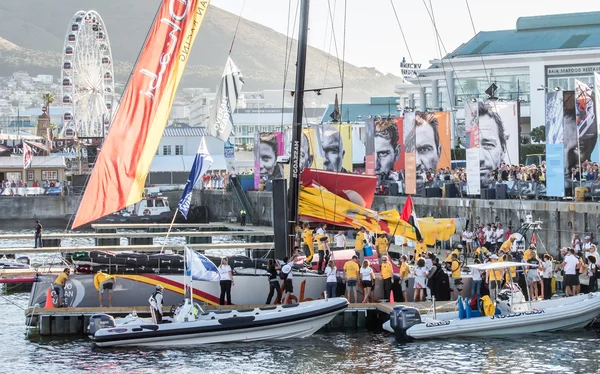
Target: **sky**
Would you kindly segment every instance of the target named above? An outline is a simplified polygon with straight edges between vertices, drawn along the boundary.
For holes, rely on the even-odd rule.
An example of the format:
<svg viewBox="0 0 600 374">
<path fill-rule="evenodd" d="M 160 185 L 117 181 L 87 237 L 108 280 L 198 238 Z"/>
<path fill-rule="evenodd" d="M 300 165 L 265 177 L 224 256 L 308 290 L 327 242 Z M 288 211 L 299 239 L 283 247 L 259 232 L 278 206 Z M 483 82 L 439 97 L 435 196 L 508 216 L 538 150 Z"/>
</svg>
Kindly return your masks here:
<svg viewBox="0 0 600 374">
<path fill-rule="evenodd" d="M 408 62 L 420 63 L 425 67 L 431 59 L 438 58 L 443 55 L 452 51 L 475 36 L 467 8 L 467 3 L 471 11 L 474 27 L 477 32 L 510 29 L 515 29 L 517 17 L 526 16 L 597 11 L 597 4 L 593 1 L 537 0 L 506 0 L 494 2 L 487 0 L 312 0 L 310 5 L 309 44 L 342 58 L 344 13 L 346 16 L 345 61 L 359 66 L 374 67 L 383 72 L 400 75 L 400 62 L 404 56 Z M 211 4 L 271 28 L 287 35 L 289 27 L 291 31 L 298 0 L 213 0 Z M 441 41 L 439 45 L 430 15 L 432 13 Z M 290 2 L 292 8 L 290 26 L 288 27 L 288 9 Z M 405 44 L 396 18 L 397 14 L 406 39 Z M 332 34 L 337 42 L 337 54 L 333 39 Z M 344 3 L 347 3 L 347 11 L 344 12 Z M 332 33 L 331 18 L 334 24 Z M 396 11 L 392 9 L 392 1 Z"/>
</svg>

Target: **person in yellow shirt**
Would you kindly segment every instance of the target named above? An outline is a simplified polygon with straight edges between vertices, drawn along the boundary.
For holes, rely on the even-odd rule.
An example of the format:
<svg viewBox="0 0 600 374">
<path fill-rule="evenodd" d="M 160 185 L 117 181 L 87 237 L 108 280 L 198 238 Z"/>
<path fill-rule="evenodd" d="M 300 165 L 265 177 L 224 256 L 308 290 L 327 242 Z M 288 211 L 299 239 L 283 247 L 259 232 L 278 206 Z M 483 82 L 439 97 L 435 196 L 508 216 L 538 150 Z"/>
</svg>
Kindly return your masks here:
<svg viewBox="0 0 600 374">
<path fill-rule="evenodd" d="M 478 259 L 482 262 L 489 252 L 487 248 L 484 246 L 478 246 L 475 250 L 475 254 Z"/>
<path fill-rule="evenodd" d="M 379 259 L 378 260 L 380 267 L 381 265 L 383 256 L 387 256 L 388 254 L 388 250 L 389 242 L 387 238 L 386 234 L 380 234 L 378 238 L 376 240 L 376 246 Z"/>
<path fill-rule="evenodd" d="M 487 274 L 489 286 L 490 297 L 492 300 L 496 300 L 497 295 L 502 285 L 503 271 L 501 268 L 496 270 L 487 270 Z M 490 259 L 492 263 L 497 263 L 500 258 L 496 255 L 491 255 Z"/>
<path fill-rule="evenodd" d="M 512 247 L 514 242 L 516 238 L 514 235 L 511 235 L 508 240 L 507 240 L 501 245 L 500 250 L 506 253 L 512 252 Z"/>
<path fill-rule="evenodd" d="M 99 304 L 101 308 L 103 305 L 103 297 L 104 291 L 108 290 L 109 307 L 112 307 L 112 297 L 113 289 L 116 284 L 116 276 L 104 273 L 100 270 L 94 277 L 94 285 L 98 292 L 99 298 Z"/>
<path fill-rule="evenodd" d="M 428 248 L 423 239 L 421 239 L 417 242 L 416 249 L 416 255 L 415 262 L 420 258 L 425 258 L 425 254 L 428 252 Z"/>
<path fill-rule="evenodd" d="M 354 290 L 354 303 L 358 302 L 357 295 L 358 284 L 357 282 L 360 268 L 358 262 L 358 256 L 354 255 L 351 260 L 347 261 L 344 265 L 344 282 L 346 286 L 346 299 L 351 302 L 350 296 L 350 292 Z"/>
<path fill-rule="evenodd" d="M 451 264 L 450 268 L 451 272 L 451 279 L 450 284 L 453 289 L 453 293 L 452 300 L 456 300 L 462 290 L 459 286 L 463 284 L 461 276 L 461 266 L 456 253 L 451 253 Z"/>
<path fill-rule="evenodd" d="M 367 239 L 366 228 L 363 226 L 361 226 L 360 231 L 356 234 L 355 243 L 355 250 L 357 254 L 358 258 L 361 264 L 364 259 L 364 248 L 367 243 Z"/>
<path fill-rule="evenodd" d="M 55 292 L 57 295 L 58 300 L 57 307 L 60 308 L 64 306 L 63 300 L 64 296 L 64 289 L 65 285 L 68 280 L 70 274 L 70 270 L 69 268 L 65 268 L 62 273 L 59 274 L 53 283 L 53 288 Z"/>
<path fill-rule="evenodd" d="M 516 284 L 518 281 L 517 275 L 516 270 L 517 272 L 516 266 L 513 266 L 504 271 L 504 277 L 505 281 L 508 285 L 511 281 Z M 503 254 L 502 255 L 499 260 L 499 262 L 505 261 L 506 262 L 511 262 L 513 261 L 513 257 L 510 253 L 504 254 L 503 251 L 499 251 L 499 254 Z"/>
<path fill-rule="evenodd" d="M 536 245 L 531 243 L 528 249 L 524 251 L 523 255 L 523 259 L 526 263 L 527 262 L 532 258 L 532 256 L 536 249 Z"/>
<path fill-rule="evenodd" d="M 313 230 L 310 229 L 308 222 L 305 222 L 303 228 L 304 228 L 303 233 L 303 240 L 304 244 L 303 248 L 306 257 L 303 264 L 307 267 L 312 268 L 312 261 L 314 254 L 314 245 Z"/>
<path fill-rule="evenodd" d="M 452 256 L 455 255 L 456 255 L 457 261 L 460 257 L 462 252 L 463 247 L 460 243 L 446 258 L 445 262 L 451 263 L 452 261 Z"/>
<path fill-rule="evenodd" d="M 388 261 L 388 256 L 383 255 L 382 258 L 382 262 L 380 270 L 380 278 L 383 282 L 384 294 L 384 299 L 390 301 L 390 294 L 392 286 L 393 276 L 393 269 L 392 265 L 390 261 Z"/>
<path fill-rule="evenodd" d="M 409 272 L 410 270 L 407 262 L 407 258 L 404 254 L 400 260 L 399 278 L 400 278 L 401 289 L 403 294 L 404 301 L 407 302 L 408 300 L 408 292 Z"/>
<path fill-rule="evenodd" d="M 328 245 L 329 238 L 326 232 L 327 225 L 324 223 L 316 230 L 315 240 L 317 241 L 319 258 L 318 265 L 318 273 L 323 275 L 324 271 L 324 265 L 326 265 L 329 260 L 330 255 L 329 244 Z"/>
</svg>

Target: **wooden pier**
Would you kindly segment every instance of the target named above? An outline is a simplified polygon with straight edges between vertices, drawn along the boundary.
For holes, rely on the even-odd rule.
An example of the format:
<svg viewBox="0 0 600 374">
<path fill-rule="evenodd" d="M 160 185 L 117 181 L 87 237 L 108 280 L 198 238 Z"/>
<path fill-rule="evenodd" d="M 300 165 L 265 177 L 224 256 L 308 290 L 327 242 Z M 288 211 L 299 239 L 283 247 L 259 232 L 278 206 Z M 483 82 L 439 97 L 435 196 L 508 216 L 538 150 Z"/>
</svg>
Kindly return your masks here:
<svg viewBox="0 0 600 374">
<path fill-rule="evenodd" d="M 135 311 L 141 317 L 146 317 L 150 315 L 149 306 L 140 306 L 138 307 L 100 307 L 78 308 L 28 308 L 25 312 L 27 325 L 34 329 L 43 336 L 84 335 L 91 316 L 100 313 L 105 313 L 117 317 L 123 317 Z M 432 305 L 429 301 L 419 303 L 353 303 L 344 311 L 339 313 L 325 328 L 330 329 L 350 329 L 354 328 L 381 329 L 382 324 L 388 320 L 391 310 L 397 305 L 404 305 L 417 308 L 423 316 L 432 311 Z M 202 305 L 203 311 L 220 310 L 265 308 L 271 305 L 238 305 L 224 306 Z M 456 302 L 440 302 L 436 307 L 436 312 L 448 312 L 456 310 Z M 170 311 L 171 306 L 164 306 L 164 311 Z"/>
</svg>

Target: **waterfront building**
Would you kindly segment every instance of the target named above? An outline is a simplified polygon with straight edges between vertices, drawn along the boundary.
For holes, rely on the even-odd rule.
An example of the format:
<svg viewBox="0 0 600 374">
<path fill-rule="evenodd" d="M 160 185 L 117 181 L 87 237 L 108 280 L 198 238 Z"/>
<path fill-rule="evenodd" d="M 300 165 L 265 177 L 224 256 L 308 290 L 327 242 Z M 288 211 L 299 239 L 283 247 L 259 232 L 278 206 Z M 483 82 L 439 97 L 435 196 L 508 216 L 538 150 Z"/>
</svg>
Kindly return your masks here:
<svg viewBox="0 0 600 374">
<path fill-rule="evenodd" d="M 33 181 L 37 181 L 41 186 L 43 181 L 54 182 L 61 182 L 65 181 L 66 177 L 65 171 L 66 167 L 65 157 L 61 156 L 40 156 L 34 155 L 32 160 L 31 167 L 27 169 L 23 169 L 23 157 L 21 155 L 10 157 L 0 157 L 0 181 L 18 182 L 19 181 L 27 182 L 31 187 Z"/>
<path fill-rule="evenodd" d="M 419 68 L 403 61 L 404 80 L 396 86 L 395 92 L 399 95 L 398 109 L 410 108 L 421 111 L 430 110 L 452 111 L 453 115 L 452 145 L 456 144 L 455 138 L 460 136 L 457 130 L 464 122 L 464 103 L 473 100 L 484 100 L 489 97 L 485 92 L 494 82 L 498 88 L 494 95 L 500 100 L 514 101 L 519 100 L 521 104 L 520 115 L 521 135 L 527 138 L 533 128 L 545 125 L 545 90 L 573 90 L 575 78 L 591 85 L 594 71 L 600 72 L 600 12 L 590 12 L 518 18 L 515 30 L 483 31 L 440 59 L 432 59 L 428 68 Z"/>
</svg>

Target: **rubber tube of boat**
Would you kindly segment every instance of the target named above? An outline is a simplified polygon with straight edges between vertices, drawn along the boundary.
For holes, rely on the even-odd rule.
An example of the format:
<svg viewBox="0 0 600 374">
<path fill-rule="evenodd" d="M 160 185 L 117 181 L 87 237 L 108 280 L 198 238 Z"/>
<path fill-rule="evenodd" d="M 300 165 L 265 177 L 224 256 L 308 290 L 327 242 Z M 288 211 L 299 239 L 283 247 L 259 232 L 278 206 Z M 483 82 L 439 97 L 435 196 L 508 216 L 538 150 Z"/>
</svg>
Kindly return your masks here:
<svg viewBox="0 0 600 374">
<path fill-rule="evenodd" d="M 397 306 L 392 309 L 390 316 L 390 327 L 394 330 L 395 334 L 397 340 L 401 341 L 405 341 L 409 339 L 407 335 L 407 330 L 411 327 L 422 322 L 419 311 L 415 308 L 408 307 L 404 306 Z"/>
</svg>

